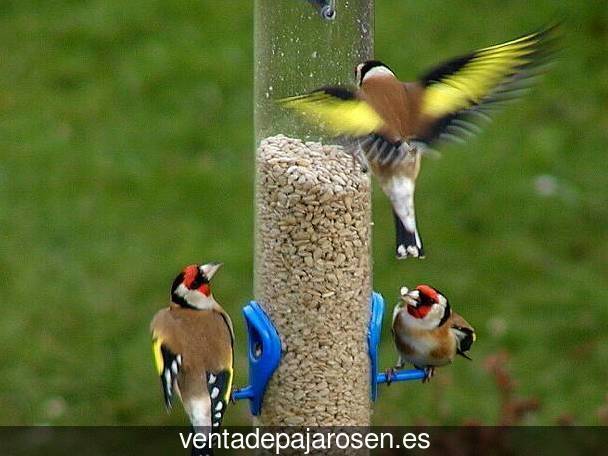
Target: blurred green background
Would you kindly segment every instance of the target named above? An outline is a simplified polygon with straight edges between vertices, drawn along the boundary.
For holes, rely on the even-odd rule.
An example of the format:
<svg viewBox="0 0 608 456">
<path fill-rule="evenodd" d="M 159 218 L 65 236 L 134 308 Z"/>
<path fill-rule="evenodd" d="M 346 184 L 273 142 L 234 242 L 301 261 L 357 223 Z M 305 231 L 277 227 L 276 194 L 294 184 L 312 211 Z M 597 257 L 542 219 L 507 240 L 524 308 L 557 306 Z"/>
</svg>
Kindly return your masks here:
<svg viewBox="0 0 608 456">
<path fill-rule="evenodd" d="M 164 411 L 149 345 L 148 323 L 153 313 L 167 303 L 169 284 L 184 264 L 221 259 L 226 265 L 213 282 L 216 297 L 234 317 L 237 335 L 237 386 L 246 382 L 245 335 L 239 308 L 251 297 L 253 220 L 252 44 L 252 1 L 1 0 L 0 7 L 0 265 L 1 424 L 184 424 L 181 409 L 169 417 Z M 439 372 L 429 385 L 414 383 L 383 387 L 374 412 L 374 424 L 457 424 L 469 419 L 494 424 L 500 415 L 500 392 L 483 359 L 506 350 L 510 356 L 507 368 L 517 383 L 517 394 L 537 400 L 541 408 L 526 416 L 526 424 L 551 424 L 564 417 L 580 424 L 598 424 L 608 378 L 608 167 L 608 9 L 605 1 L 502 1 L 378 0 L 376 8 L 376 56 L 389 63 L 402 79 L 411 79 L 440 60 L 532 31 L 556 18 L 564 18 L 564 49 L 555 68 L 524 101 L 506 108 L 477 140 L 444 149 L 441 160 L 426 159 L 417 185 L 418 222 L 428 250 L 427 260 L 394 263 L 393 228 L 388 203 L 377 188 L 374 197 L 374 284 L 392 306 L 399 286 L 427 282 L 447 292 L 453 305 L 479 330 L 472 363 L 461 360 Z M 249 423 L 247 404 L 239 403 L 226 414 L 228 424 Z M 382 348 L 383 366 L 395 362 L 386 316 Z"/>
</svg>

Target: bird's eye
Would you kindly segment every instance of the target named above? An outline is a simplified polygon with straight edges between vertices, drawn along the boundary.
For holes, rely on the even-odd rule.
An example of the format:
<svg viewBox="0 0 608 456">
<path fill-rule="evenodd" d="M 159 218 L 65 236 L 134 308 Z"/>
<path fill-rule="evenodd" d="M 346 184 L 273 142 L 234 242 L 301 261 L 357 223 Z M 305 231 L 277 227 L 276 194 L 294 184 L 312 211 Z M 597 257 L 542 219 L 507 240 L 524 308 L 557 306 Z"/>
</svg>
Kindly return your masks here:
<svg viewBox="0 0 608 456">
<path fill-rule="evenodd" d="M 427 295 L 423 293 L 420 293 L 420 300 L 421 304 L 428 306 L 432 306 L 435 302 L 432 298 Z"/>
<path fill-rule="evenodd" d="M 203 283 L 203 278 L 199 275 L 197 275 L 195 279 L 193 281 L 189 286 L 190 289 L 198 289 Z"/>
</svg>

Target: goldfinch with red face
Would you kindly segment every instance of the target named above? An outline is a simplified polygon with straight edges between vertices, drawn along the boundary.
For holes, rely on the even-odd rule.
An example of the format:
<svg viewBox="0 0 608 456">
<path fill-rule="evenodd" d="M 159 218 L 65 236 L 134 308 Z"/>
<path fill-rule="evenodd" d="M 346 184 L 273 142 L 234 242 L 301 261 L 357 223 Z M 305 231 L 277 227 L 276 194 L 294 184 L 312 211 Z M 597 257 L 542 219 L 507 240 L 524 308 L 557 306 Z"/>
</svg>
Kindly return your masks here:
<svg viewBox="0 0 608 456">
<path fill-rule="evenodd" d="M 325 87 L 308 94 L 280 100 L 283 105 L 301 113 L 312 122 L 322 126 L 332 135 L 346 140 L 346 150 L 356 158 L 364 169 L 371 168 L 392 205 L 396 228 L 396 254 L 399 259 L 410 257 L 423 258 L 425 253 L 416 224 L 414 205 L 415 184 L 420 168 L 421 155 L 424 150 L 444 140 L 457 140 L 479 131 L 477 121 L 487 119 L 495 108 L 520 95 L 548 60 L 554 40 L 554 27 L 501 44 L 485 48 L 450 60 L 429 71 L 415 82 L 401 82 L 387 65 L 374 59 L 357 65 L 355 72 L 357 88 Z"/>
<path fill-rule="evenodd" d="M 204 265 L 191 265 L 186 267 L 175 279 L 171 288 L 171 301 L 169 307 L 161 310 L 155 315 L 151 323 L 154 357 L 161 383 L 166 407 L 170 411 L 175 395 L 179 397 L 194 428 L 204 427 L 214 431 L 220 426 L 230 397 L 233 377 L 233 330 L 231 319 L 214 298 L 210 286 L 210 281 L 222 264 L 218 263 L 209 263 Z"/>
<path fill-rule="evenodd" d="M 456 355 L 460 355 L 470 360 L 467 354 L 476 338 L 475 332 L 472 326 L 458 314 L 452 311 L 447 298 L 437 290 L 427 285 L 419 285 L 415 290 L 409 291 L 404 286 L 401 290 L 401 301 L 395 308 L 393 314 L 392 330 L 395 344 L 399 357 L 396 368 L 402 368 L 406 361 L 412 364 L 417 368 L 425 370 L 426 376 L 423 382 L 428 382 L 433 375 L 435 367 L 443 366 L 452 362 Z M 391 376 L 393 370 L 388 370 L 387 377 Z"/>
</svg>

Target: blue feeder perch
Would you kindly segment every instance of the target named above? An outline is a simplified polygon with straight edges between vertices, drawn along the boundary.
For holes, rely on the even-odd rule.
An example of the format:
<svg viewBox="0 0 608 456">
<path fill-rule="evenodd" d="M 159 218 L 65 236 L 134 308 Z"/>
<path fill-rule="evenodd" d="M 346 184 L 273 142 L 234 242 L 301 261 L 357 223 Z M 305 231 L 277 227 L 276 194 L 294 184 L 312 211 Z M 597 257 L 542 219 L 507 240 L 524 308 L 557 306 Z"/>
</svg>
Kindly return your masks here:
<svg viewBox="0 0 608 456">
<path fill-rule="evenodd" d="M 373 401 L 377 400 L 378 390 L 378 384 L 387 383 L 387 375 L 383 372 L 378 374 L 378 347 L 380 340 L 382 329 L 382 322 L 384 313 L 385 305 L 383 298 L 379 293 L 373 292 L 371 299 L 371 315 L 368 333 L 368 339 L 370 363 L 371 388 L 370 395 Z M 405 370 L 395 371 L 390 382 L 395 382 L 415 380 L 422 380 L 425 376 L 425 371 L 417 369 Z"/>
<path fill-rule="evenodd" d="M 282 352 L 280 338 L 272 322 L 263 310 L 255 301 L 251 301 L 242 311 L 247 324 L 249 351 L 248 349 L 249 372 L 250 384 L 242 389 L 236 390 L 232 393 L 232 400 L 250 399 L 250 412 L 255 416 L 260 414 L 264 395 L 268 382 L 279 364 Z"/>
</svg>

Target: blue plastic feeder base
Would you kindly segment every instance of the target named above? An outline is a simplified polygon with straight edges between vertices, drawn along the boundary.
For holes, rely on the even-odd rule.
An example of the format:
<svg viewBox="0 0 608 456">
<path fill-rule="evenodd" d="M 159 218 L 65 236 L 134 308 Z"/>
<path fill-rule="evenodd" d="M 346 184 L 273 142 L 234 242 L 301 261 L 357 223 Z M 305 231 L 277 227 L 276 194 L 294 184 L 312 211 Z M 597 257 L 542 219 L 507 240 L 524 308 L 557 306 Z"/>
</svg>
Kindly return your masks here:
<svg viewBox="0 0 608 456">
<path fill-rule="evenodd" d="M 260 414 L 264 395 L 268 382 L 279 364 L 282 354 L 281 340 L 272 322 L 263 310 L 254 300 L 242 309 L 247 324 L 249 348 L 248 352 L 249 370 L 249 380 L 250 384 L 243 388 L 234 390 L 232 394 L 232 401 L 249 399 L 251 412 L 255 416 Z M 378 393 L 378 384 L 387 383 L 387 373 L 378 371 L 378 352 L 385 306 L 382 296 L 378 293 L 374 292 L 370 298 L 371 316 L 368 331 L 368 349 L 370 361 L 370 367 L 371 399 L 376 401 Z M 393 372 L 390 383 L 424 379 L 426 374 L 423 370 L 413 369 Z"/>
<path fill-rule="evenodd" d="M 250 403 L 250 408 L 252 415 L 256 416 L 260 414 L 264 395 L 269 381 L 280 362 L 282 354 L 281 340 L 272 322 L 263 310 L 254 300 L 243 308 L 243 314 L 247 325 L 248 337 L 249 385 L 243 388 L 234 390 L 232 394 L 232 401 L 248 399 Z"/>
</svg>

